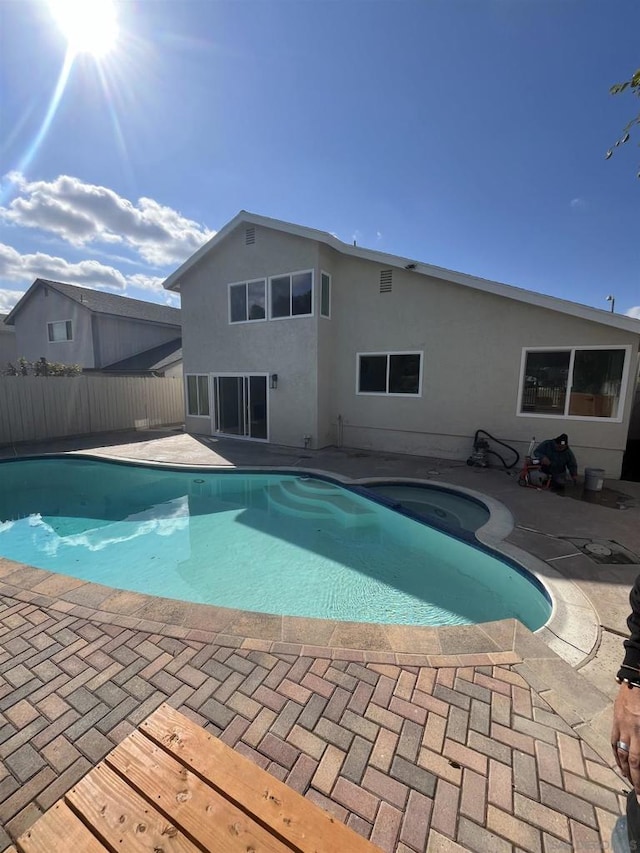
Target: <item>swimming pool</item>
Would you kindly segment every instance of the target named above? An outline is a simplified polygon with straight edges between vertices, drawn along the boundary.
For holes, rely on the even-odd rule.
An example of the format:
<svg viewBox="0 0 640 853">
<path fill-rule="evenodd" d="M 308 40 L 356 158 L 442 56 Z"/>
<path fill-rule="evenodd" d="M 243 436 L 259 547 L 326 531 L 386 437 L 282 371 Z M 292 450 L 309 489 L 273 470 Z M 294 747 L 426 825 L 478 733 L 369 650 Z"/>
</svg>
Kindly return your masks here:
<svg viewBox="0 0 640 853">
<path fill-rule="evenodd" d="M 38 458 L 0 462 L 0 556 L 113 587 L 184 600 L 259 612 L 389 624 L 458 625 L 516 617 L 534 631 L 549 619 L 551 602 L 542 585 L 530 574 L 484 548 L 445 533 L 326 478 L 280 473 L 212 472 L 99 461 L 78 456 Z"/>
<path fill-rule="evenodd" d="M 413 484 L 402 482 L 364 483 L 367 490 L 389 501 L 391 506 L 408 510 L 432 524 L 449 529 L 454 533 L 461 530 L 473 533 L 489 521 L 490 513 L 486 506 L 473 498 L 440 486 Z"/>
</svg>

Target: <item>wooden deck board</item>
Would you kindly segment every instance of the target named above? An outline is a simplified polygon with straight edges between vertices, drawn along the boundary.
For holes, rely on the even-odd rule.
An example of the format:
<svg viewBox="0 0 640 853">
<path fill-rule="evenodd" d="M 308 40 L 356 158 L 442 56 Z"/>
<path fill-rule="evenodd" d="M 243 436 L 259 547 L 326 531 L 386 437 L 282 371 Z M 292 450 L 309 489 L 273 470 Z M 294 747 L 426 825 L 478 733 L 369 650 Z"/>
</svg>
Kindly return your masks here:
<svg viewBox="0 0 640 853">
<path fill-rule="evenodd" d="M 204 779 L 230 799 L 302 853 L 335 853 L 339 849 L 352 853 L 374 853 L 378 848 L 265 771 L 260 769 L 219 740 L 165 704 L 140 725 L 140 731 Z"/>
<path fill-rule="evenodd" d="M 108 853 L 108 850 L 84 824 L 80 821 L 63 800 L 59 800 L 16 841 L 19 853 L 55 853 L 65 851 L 74 851 L 74 853 Z"/>
<path fill-rule="evenodd" d="M 159 849 L 165 853 L 201 853 L 201 849 L 186 837 L 179 827 L 170 822 L 145 799 L 141 797 L 109 767 L 102 763 L 89 773 L 69 791 L 65 798 L 70 807 L 99 835 L 109 849 L 117 849 L 133 853 L 156 853 Z"/>
<path fill-rule="evenodd" d="M 377 847 L 167 705 L 162 705 L 31 827 L 17 841 L 18 853 L 101 853 L 117 851 L 136 853 L 247 853 L 382 853 Z"/>
<path fill-rule="evenodd" d="M 180 826 L 207 850 L 224 850 L 230 853 L 246 853 L 247 849 L 259 853 L 291 853 L 291 847 L 282 843 L 267 830 L 209 785 L 151 741 L 138 732 L 133 732 L 107 758 L 107 763 L 128 780 L 129 784 L 145 795 L 175 824 Z"/>
</svg>

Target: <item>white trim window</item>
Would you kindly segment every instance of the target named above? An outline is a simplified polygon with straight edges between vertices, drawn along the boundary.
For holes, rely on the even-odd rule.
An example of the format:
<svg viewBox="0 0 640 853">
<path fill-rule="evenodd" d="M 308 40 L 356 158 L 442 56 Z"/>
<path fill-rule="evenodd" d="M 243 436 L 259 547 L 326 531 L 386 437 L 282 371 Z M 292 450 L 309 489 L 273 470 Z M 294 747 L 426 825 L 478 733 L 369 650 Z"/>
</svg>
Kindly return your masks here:
<svg viewBox="0 0 640 853">
<path fill-rule="evenodd" d="M 288 274 L 273 276 L 269 278 L 270 290 L 270 319 L 278 319 L 296 316 L 313 316 L 313 270 L 308 270 Z"/>
<path fill-rule="evenodd" d="M 331 314 L 331 275 L 321 270 L 321 284 L 320 307 L 320 313 L 322 317 L 330 318 Z"/>
<path fill-rule="evenodd" d="M 523 349 L 517 414 L 521 416 L 540 417 L 558 417 L 585 420 L 607 420 L 620 423 L 623 413 L 623 390 L 626 386 L 630 359 L 630 346 L 587 346 L 582 347 Z"/>
<path fill-rule="evenodd" d="M 209 379 L 208 375 L 198 375 L 192 374 L 186 376 L 187 412 L 189 416 L 198 417 L 210 417 L 209 390 Z"/>
<path fill-rule="evenodd" d="M 364 395 L 407 396 L 421 396 L 423 355 L 422 351 L 414 352 L 357 353 L 357 378 L 356 393 Z"/>
<path fill-rule="evenodd" d="M 47 323 L 48 337 L 49 342 L 53 343 L 73 341 L 72 326 L 72 320 L 65 320 L 63 321 L 55 321 Z"/>
<path fill-rule="evenodd" d="M 266 279 L 258 279 L 245 282 L 229 284 L 229 324 L 237 323 L 257 322 L 266 320 Z"/>
</svg>

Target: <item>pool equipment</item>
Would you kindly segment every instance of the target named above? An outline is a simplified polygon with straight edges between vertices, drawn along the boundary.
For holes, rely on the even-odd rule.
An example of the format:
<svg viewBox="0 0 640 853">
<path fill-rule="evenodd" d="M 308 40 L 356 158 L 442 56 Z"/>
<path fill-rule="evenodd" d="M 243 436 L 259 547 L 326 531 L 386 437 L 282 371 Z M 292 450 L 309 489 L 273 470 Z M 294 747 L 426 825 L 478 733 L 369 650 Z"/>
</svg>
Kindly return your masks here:
<svg viewBox="0 0 640 853">
<path fill-rule="evenodd" d="M 518 476 L 518 483 L 520 486 L 538 489 L 547 489 L 551 487 L 552 478 L 541 470 L 541 461 L 533 456 L 534 449 L 536 444 L 536 440 L 534 436 L 531 441 L 525 458 L 523 467 Z"/>
<path fill-rule="evenodd" d="M 489 457 L 496 457 L 500 462 L 505 470 L 509 470 L 515 467 L 520 459 L 520 455 L 516 449 L 497 439 L 484 430 L 479 429 L 474 433 L 473 450 L 471 454 L 467 459 L 467 465 L 474 467 L 490 467 L 490 461 Z M 516 457 L 509 463 L 506 462 L 502 455 L 492 448 L 489 439 L 493 442 L 505 448 Z"/>
</svg>

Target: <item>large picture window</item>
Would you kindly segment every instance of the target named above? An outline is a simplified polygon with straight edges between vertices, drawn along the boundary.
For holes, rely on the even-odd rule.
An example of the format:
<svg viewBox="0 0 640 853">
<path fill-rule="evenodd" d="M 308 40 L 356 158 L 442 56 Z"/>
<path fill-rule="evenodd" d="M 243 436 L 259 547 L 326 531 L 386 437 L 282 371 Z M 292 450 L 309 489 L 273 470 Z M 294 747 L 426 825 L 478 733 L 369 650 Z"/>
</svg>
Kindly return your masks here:
<svg viewBox="0 0 640 853">
<path fill-rule="evenodd" d="M 525 351 L 519 414 L 570 417 L 604 418 L 618 420 L 622 418 L 621 397 L 627 348 L 570 348 L 554 350 L 533 350 Z"/>
<path fill-rule="evenodd" d="M 357 394 L 410 395 L 419 396 L 421 392 L 422 352 L 401 352 L 399 353 L 374 353 L 358 354 L 357 381 Z"/>
<path fill-rule="evenodd" d="M 49 342 L 55 342 L 72 341 L 72 320 L 67 320 L 65 321 L 56 321 L 47 323 L 48 333 L 48 338 Z"/>
<path fill-rule="evenodd" d="M 190 416 L 197 416 L 208 417 L 210 414 L 209 399 L 209 377 L 206 375 L 189 375 L 186 377 L 187 393 L 187 411 Z"/>
<path fill-rule="evenodd" d="M 273 277 L 270 280 L 271 311 L 270 315 L 272 319 L 296 316 L 307 316 L 313 314 L 313 271 L 306 271 Z"/>
<path fill-rule="evenodd" d="M 229 285 L 229 317 L 230 323 L 262 321 L 266 319 L 266 281 L 263 279 Z"/>
</svg>

